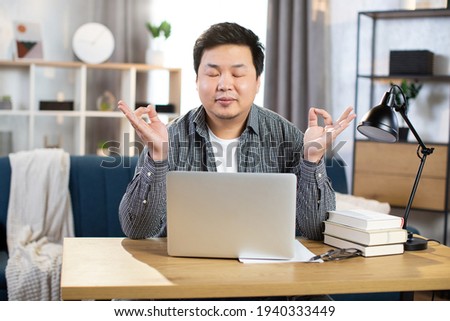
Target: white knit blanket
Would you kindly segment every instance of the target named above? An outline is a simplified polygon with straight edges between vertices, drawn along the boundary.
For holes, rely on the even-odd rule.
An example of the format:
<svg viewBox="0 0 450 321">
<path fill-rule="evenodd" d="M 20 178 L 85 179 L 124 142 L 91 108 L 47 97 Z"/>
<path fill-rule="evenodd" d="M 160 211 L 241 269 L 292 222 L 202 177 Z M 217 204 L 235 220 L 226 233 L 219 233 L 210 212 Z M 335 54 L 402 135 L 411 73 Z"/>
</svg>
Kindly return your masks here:
<svg viewBox="0 0 450 321">
<path fill-rule="evenodd" d="M 9 155 L 12 168 L 10 194 L 7 223 L 7 237 L 9 258 L 6 269 L 6 275 L 9 300 L 60 300 L 60 276 L 62 256 L 62 244 L 64 237 L 74 236 L 73 219 L 68 184 L 69 180 L 70 158 L 68 154 L 60 149 L 37 149 L 32 151 L 21 152 Z"/>
<path fill-rule="evenodd" d="M 368 199 L 363 197 L 347 194 L 335 193 L 336 197 L 336 209 L 339 210 L 362 209 L 365 209 L 379 212 L 389 214 L 391 210 L 390 204 L 386 202 L 382 202 L 372 199 Z"/>
</svg>

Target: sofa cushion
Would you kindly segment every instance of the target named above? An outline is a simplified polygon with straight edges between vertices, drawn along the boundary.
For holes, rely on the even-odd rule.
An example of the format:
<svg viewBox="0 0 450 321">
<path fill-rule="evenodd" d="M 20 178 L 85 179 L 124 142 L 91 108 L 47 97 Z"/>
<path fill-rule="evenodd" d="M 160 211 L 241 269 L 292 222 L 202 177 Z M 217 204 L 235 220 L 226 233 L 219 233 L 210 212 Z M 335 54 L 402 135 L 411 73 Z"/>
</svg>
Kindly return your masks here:
<svg viewBox="0 0 450 321">
<path fill-rule="evenodd" d="M 6 267 L 8 259 L 8 255 L 6 251 L 7 250 L 0 250 L 0 301 L 4 301 L 8 300 L 7 289 L 6 271 Z"/>
<path fill-rule="evenodd" d="M 9 157 L 0 157 L 0 250 L 7 250 L 6 237 L 6 227 L 8 206 L 9 202 L 10 188 L 11 172 L 11 168 L 10 164 Z"/>
<path fill-rule="evenodd" d="M 327 174 L 331 181 L 333 189 L 337 192 L 344 194 L 349 193 L 347 182 L 346 169 L 347 165 L 341 158 L 335 157 L 330 158 L 326 158 L 325 162 Z"/>
<path fill-rule="evenodd" d="M 120 226 L 118 215 L 118 208 L 126 187 L 133 177 L 138 157 L 100 157 L 93 155 L 88 155 L 84 156 L 71 156 L 71 166 L 69 186 L 71 197 L 75 229 L 75 235 L 79 237 L 123 237 L 124 235 Z"/>
<path fill-rule="evenodd" d="M 0 251 L 0 288 L 6 288 L 7 284 L 6 283 L 6 278 L 5 274 L 8 257 L 8 255 L 6 251 Z"/>
</svg>

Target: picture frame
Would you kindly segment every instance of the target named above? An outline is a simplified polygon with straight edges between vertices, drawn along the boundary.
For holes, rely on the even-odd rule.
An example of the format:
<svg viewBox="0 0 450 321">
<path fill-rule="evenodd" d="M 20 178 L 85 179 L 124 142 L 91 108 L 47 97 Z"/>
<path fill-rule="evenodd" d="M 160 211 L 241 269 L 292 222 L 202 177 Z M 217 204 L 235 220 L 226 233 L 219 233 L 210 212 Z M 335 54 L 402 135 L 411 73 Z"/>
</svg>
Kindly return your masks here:
<svg viewBox="0 0 450 321">
<path fill-rule="evenodd" d="M 44 59 L 43 48 L 43 42 L 40 23 L 36 22 L 30 22 L 14 21 L 13 25 L 15 44 L 15 59 Z"/>
</svg>

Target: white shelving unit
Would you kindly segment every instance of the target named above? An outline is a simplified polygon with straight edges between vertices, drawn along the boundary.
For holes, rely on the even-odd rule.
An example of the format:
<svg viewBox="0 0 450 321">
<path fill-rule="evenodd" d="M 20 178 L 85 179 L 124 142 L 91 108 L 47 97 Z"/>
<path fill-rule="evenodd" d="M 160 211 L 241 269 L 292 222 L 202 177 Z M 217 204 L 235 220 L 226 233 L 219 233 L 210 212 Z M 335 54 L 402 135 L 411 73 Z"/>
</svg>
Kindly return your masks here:
<svg viewBox="0 0 450 321">
<path fill-rule="evenodd" d="M 79 62 L 66 62 L 32 61 L 26 61 L 0 61 L 0 96 L 10 96 L 12 101 L 12 110 L 0 110 L 0 132 L 11 132 L 13 137 L 12 152 L 44 147 L 44 138 L 53 139 L 57 136 L 62 138 L 63 142 L 62 147 L 70 153 L 77 155 L 94 154 L 95 150 L 92 146 L 91 135 L 101 137 L 103 141 L 112 141 L 120 143 L 120 153 L 124 155 L 132 155 L 136 152 L 136 148 L 126 148 L 136 142 L 135 131 L 120 111 L 98 111 L 96 104 L 96 98 L 102 94 L 102 81 L 97 81 L 98 76 L 104 79 L 119 79 L 115 87 L 121 90 L 113 93 L 117 98 L 123 99 L 131 106 L 135 106 L 136 102 L 141 102 L 146 96 L 145 90 L 136 85 L 138 77 L 147 77 L 153 71 L 163 71 L 168 73 L 168 92 L 167 103 L 175 105 L 175 112 L 171 114 L 164 114 L 169 118 L 174 117 L 179 114 L 180 108 L 181 84 L 181 68 L 168 68 L 143 64 L 114 63 L 92 64 L 86 64 Z M 58 110 L 44 111 L 39 109 L 39 101 L 56 101 L 57 96 L 63 96 L 65 101 L 73 101 L 74 110 Z M 107 123 L 107 134 L 101 127 Z"/>
</svg>

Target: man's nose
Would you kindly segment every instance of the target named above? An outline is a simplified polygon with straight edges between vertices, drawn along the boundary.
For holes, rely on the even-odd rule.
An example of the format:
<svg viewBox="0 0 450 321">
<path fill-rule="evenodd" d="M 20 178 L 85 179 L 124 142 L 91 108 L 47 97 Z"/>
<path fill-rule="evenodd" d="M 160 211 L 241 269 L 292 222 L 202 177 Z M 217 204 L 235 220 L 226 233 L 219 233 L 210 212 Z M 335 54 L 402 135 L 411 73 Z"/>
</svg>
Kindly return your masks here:
<svg viewBox="0 0 450 321">
<path fill-rule="evenodd" d="M 231 75 L 226 73 L 222 73 L 219 80 L 218 86 L 218 90 L 223 91 L 227 91 L 231 89 L 233 85 L 233 79 Z"/>
</svg>

